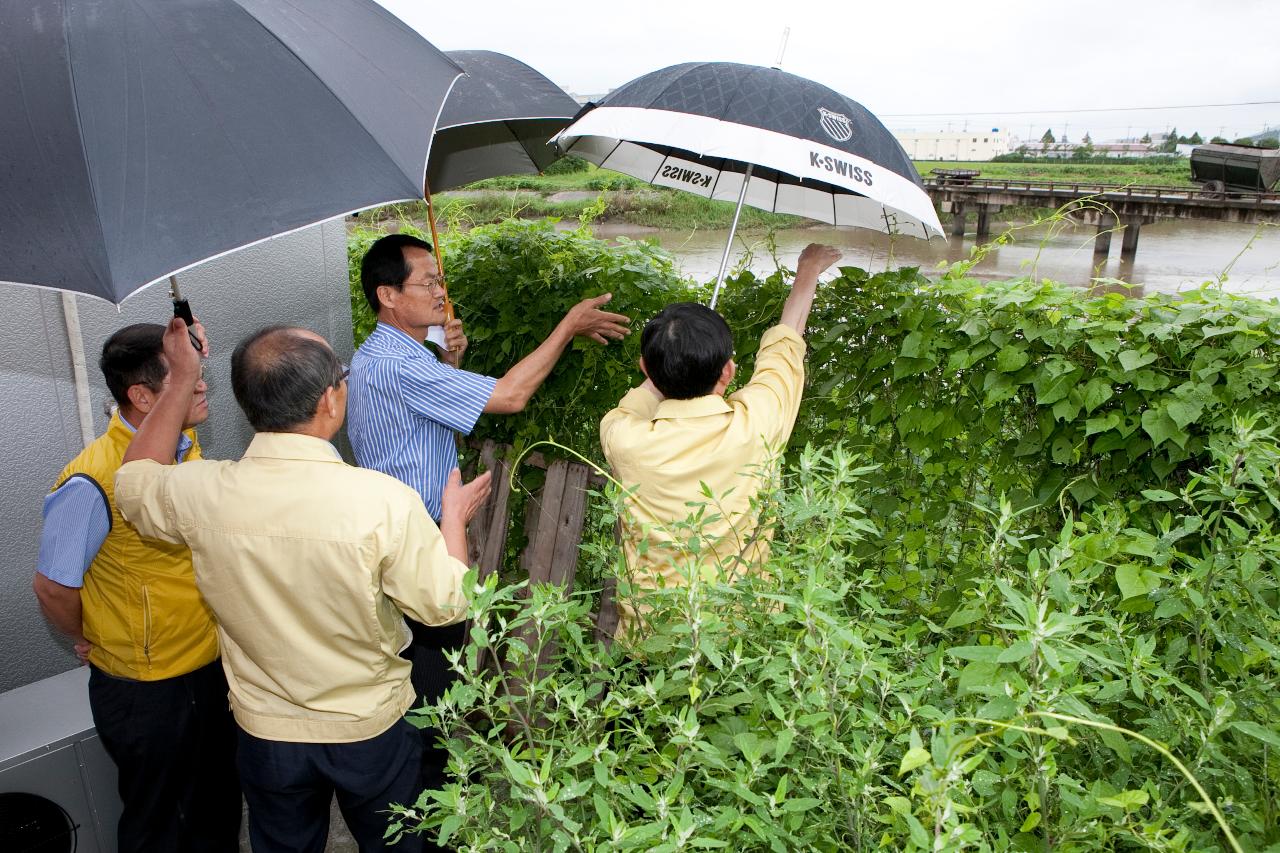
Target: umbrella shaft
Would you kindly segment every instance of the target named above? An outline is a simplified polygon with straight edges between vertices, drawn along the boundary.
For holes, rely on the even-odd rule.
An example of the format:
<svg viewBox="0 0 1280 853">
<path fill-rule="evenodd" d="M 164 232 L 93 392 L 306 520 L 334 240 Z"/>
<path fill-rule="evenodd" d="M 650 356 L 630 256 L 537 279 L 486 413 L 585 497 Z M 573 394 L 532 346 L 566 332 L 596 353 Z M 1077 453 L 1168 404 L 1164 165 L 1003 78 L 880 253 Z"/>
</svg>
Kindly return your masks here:
<svg viewBox="0 0 1280 853">
<path fill-rule="evenodd" d="M 749 164 L 743 177 L 743 181 L 721 263 L 711 301 L 709 307 L 714 310 L 729 261 L 732 245 L 753 167 Z"/>
</svg>

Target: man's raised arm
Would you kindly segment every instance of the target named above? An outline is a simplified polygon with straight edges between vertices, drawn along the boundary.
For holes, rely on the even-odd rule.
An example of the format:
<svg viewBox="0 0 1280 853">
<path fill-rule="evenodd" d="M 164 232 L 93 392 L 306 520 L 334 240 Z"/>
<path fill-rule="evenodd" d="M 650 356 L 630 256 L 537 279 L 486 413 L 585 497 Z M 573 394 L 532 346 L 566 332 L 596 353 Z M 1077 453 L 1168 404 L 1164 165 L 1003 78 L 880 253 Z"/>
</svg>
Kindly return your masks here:
<svg viewBox="0 0 1280 853">
<path fill-rule="evenodd" d="M 807 246 L 802 252 L 798 260 L 795 277 L 790 294 L 784 304 L 779 324 L 790 326 L 803 338 L 815 294 L 818 276 L 841 258 L 841 252 L 833 247 L 814 243 Z"/>
<path fill-rule="evenodd" d="M 620 339 L 628 333 L 629 317 L 599 310 L 612 296 L 608 293 L 581 301 L 569 311 L 543 343 L 509 370 L 498 381 L 484 411 L 493 414 L 508 414 L 520 412 L 544 381 L 573 338 L 578 336 L 587 337 L 601 344 Z"/>
<path fill-rule="evenodd" d="M 184 424 L 185 416 L 200 378 L 201 356 L 191 345 L 186 324 L 180 319 L 174 318 L 169 323 L 163 338 L 163 353 L 169 369 L 167 384 L 159 394 L 154 407 L 140 424 L 124 456 L 122 464 L 142 459 L 150 459 L 162 464 L 171 464 L 174 460 L 174 449 L 178 442 Z"/>
</svg>

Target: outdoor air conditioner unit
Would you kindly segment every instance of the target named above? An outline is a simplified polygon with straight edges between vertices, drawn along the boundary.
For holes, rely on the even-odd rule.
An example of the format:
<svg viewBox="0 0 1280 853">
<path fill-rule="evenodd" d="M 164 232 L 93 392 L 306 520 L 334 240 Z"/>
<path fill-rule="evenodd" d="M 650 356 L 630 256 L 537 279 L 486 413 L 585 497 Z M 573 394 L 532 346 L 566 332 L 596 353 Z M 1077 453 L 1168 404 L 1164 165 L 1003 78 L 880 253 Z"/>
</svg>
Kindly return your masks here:
<svg viewBox="0 0 1280 853">
<path fill-rule="evenodd" d="M 17 853 L 117 853 L 116 830 L 121 808 L 118 797 L 116 768 L 97 737 L 88 703 L 88 668 L 82 667 L 0 695 L 0 852 Z"/>
</svg>

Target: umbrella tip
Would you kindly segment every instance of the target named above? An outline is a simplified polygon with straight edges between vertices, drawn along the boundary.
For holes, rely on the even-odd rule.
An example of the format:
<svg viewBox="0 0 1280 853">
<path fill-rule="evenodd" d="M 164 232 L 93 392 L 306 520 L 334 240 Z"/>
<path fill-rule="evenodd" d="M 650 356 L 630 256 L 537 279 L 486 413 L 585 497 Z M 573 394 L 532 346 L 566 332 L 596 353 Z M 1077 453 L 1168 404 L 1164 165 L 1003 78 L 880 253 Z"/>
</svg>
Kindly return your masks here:
<svg viewBox="0 0 1280 853">
<path fill-rule="evenodd" d="M 782 34 L 777 56 L 773 68 L 777 70 L 781 70 L 784 56 L 786 50 L 789 37 L 790 27 L 788 26 L 783 28 Z"/>
</svg>

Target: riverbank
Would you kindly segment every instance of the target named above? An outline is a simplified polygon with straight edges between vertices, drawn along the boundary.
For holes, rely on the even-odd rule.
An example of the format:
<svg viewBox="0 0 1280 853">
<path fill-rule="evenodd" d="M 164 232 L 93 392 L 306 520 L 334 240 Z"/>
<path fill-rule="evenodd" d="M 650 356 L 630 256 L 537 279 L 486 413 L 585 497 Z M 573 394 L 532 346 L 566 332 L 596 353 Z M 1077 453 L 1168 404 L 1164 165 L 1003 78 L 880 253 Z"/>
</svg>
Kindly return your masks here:
<svg viewBox="0 0 1280 853">
<path fill-rule="evenodd" d="M 436 198 L 437 220 L 460 227 L 499 222 L 508 218 L 558 217 L 564 219 L 590 218 L 593 222 L 668 229 L 728 229 L 733 217 L 733 202 L 714 201 L 682 191 L 658 187 L 619 173 L 591 166 L 583 171 L 555 174 L 495 178 L 477 182 L 460 191 L 439 194 Z M 1164 163 L 1122 164 L 1020 163 L 970 163 L 919 161 L 915 166 L 926 177 L 935 168 L 966 168 L 979 170 L 983 177 L 1017 180 L 1067 181 L 1176 186 L 1189 184 L 1189 166 L 1184 159 Z M 811 220 L 744 207 L 738 227 L 747 233 L 778 229 L 804 228 L 815 224 Z M 359 217 L 366 223 L 402 218 L 425 224 L 427 216 L 425 203 L 412 203 L 373 210 Z M 1047 211 L 1033 208 L 1008 208 L 994 218 L 1005 225 L 1032 221 Z"/>
</svg>

